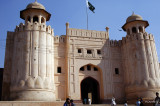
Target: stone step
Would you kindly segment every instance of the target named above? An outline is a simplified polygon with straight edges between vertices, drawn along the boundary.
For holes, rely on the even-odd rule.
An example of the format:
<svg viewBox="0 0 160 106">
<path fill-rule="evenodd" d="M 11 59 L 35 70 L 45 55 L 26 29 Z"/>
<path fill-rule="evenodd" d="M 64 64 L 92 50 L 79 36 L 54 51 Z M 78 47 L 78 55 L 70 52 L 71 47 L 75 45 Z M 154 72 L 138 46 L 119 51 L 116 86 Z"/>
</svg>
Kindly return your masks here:
<svg viewBox="0 0 160 106">
<path fill-rule="evenodd" d="M 55 102 L 51 102 L 37 101 L 0 101 L 0 106 L 63 106 L 64 102 L 64 101 Z M 86 105 L 78 103 L 74 103 L 77 105 L 75 106 L 111 106 L 111 104 L 94 104 L 90 105 L 86 104 Z M 124 104 L 118 104 L 115 106 L 124 106 Z M 128 106 L 136 106 L 133 104 L 128 104 Z M 146 106 L 153 106 L 153 104 L 151 105 L 152 104 L 148 105 L 143 105 Z"/>
<path fill-rule="evenodd" d="M 76 106 L 111 106 L 111 104 L 98 104 L 86 105 L 80 104 L 76 104 Z M 124 106 L 124 104 L 118 104 L 115 106 Z M 133 104 L 128 104 L 128 106 L 136 106 Z"/>
</svg>

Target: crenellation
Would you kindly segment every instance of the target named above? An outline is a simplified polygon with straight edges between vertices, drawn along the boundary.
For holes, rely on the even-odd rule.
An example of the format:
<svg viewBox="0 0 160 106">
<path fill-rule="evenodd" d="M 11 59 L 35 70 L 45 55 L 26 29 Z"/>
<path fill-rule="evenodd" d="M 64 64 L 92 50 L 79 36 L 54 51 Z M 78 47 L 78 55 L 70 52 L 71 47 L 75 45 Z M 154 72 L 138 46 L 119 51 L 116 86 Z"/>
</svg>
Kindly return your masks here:
<svg viewBox="0 0 160 106">
<path fill-rule="evenodd" d="M 55 30 L 51 29 L 51 35 L 54 36 L 54 31 Z"/>
<path fill-rule="evenodd" d="M 138 38 L 138 34 L 136 34 L 135 33 L 134 38 L 135 41 L 140 40 Z"/>
<path fill-rule="evenodd" d="M 51 34 L 51 32 L 52 30 L 50 25 L 46 27 L 46 32 L 50 34 Z"/>
<path fill-rule="evenodd" d="M 122 44 L 122 40 L 119 40 L 118 43 L 119 46 L 123 45 Z"/>
<path fill-rule="evenodd" d="M 65 39 L 66 41 L 66 36 L 64 35 L 60 35 L 62 36 L 54 36 L 54 43 L 65 43 L 66 42 Z"/>
<path fill-rule="evenodd" d="M 60 44 L 61 43 L 65 43 L 65 36 L 63 35 L 61 35 L 59 39 Z"/>
<path fill-rule="evenodd" d="M 152 33 L 152 40 L 155 41 L 154 36 Z"/>
<path fill-rule="evenodd" d="M 122 42 L 119 40 L 120 41 L 114 40 L 110 40 L 109 43 L 110 41 L 110 46 L 121 46 Z"/>
<path fill-rule="evenodd" d="M 54 37 L 54 43 L 59 43 L 59 36 L 57 35 L 55 36 Z"/>
<path fill-rule="evenodd" d="M 42 23 L 40 26 L 40 31 L 44 31 L 45 33 L 46 29 L 46 24 Z"/>
<path fill-rule="evenodd" d="M 138 40 L 143 40 L 144 38 L 143 33 L 139 33 L 137 34 Z"/>
<path fill-rule="evenodd" d="M 149 40 L 149 35 L 146 33 L 143 34 L 145 40 Z"/>
<path fill-rule="evenodd" d="M 20 31 L 19 30 L 19 26 L 16 26 L 15 31 L 16 32 Z"/>
<path fill-rule="evenodd" d="M 28 21 L 25 25 L 25 30 L 31 30 L 32 28 L 32 23 L 31 23 Z"/>
<path fill-rule="evenodd" d="M 130 36 L 128 34 L 126 37 L 126 42 L 127 44 L 130 40 Z"/>
<path fill-rule="evenodd" d="M 152 34 L 149 34 L 149 38 L 150 40 L 154 40 L 154 38 Z"/>
<path fill-rule="evenodd" d="M 91 30 L 77 29 L 69 28 L 68 31 L 70 36 L 75 36 L 84 37 L 95 38 L 108 39 L 109 38 L 108 33 L 109 32 L 99 31 Z"/>
<path fill-rule="evenodd" d="M 34 22 L 33 25 L 33 30 L 37 30 L 38 32 L 39 28 L 39 23 L 38 22 Z"/>
<path fill-rule="evenodd" d="M 24 31 L 25 26 L 23 25 L 25 24 L 21 23 L 19 25 L 19 30 L 20 32 Z"/>
<path fill-rule="evenodd" d="M 122 44 L 126 44 L 126 37 L 122 37 Z"/>
</svg>

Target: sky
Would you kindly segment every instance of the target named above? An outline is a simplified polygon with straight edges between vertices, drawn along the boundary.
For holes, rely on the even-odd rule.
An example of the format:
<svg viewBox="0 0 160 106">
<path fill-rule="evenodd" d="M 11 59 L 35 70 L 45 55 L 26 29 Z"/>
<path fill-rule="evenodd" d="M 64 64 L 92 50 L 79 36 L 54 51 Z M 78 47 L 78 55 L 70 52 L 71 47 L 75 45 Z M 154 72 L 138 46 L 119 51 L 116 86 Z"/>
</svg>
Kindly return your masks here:
<svg viewBox="0 0 160 106">
<path fill-rule="evenodd" d="M 88 12 L 88 20 L 89 30 L 105 31 L 105 27 L 109 27 L 109 36 L 111 40 L 121 40 L 123 36 L 124 37 L 126 36 L 126 32 L 122 31 L 119 31 L 125 23 L 128 16 L 132 15 L 132 11 L 133 12 L 143 17 L 143 19 L 148 21 L 150 26 L 146 28 L 146 32 L 151 33 L 154 35 L 157 50 L 159 59 L 160 62 L 160 26 L 160 0 L 89 0 L 89 1 L 95 8 L 95 13 L 92 13 L 89 9 Z M 66 31 L 65 24 L 67 22 L 69 22 L 70 26 L 70 28 L 85 29 L 87 28 L 86 2 L 86 0 L 37 0 L 39 3 L 43 4 L 48 12 L 51 13 L 51 17 L 49 21 L 48 20 L 47 25 L 51 25 L 51 26 L 54 30 L 55 35 L 65 35 Z M 20 18 L 20 11 L 25 9 L 28 4 L 34 2 L 35 0 L 0 0 L 0 68 L 4 68 L 5 47 L 7 32 L 8 31 L 14 31 L 15 27 L 21 23 L 25 23 L 23 22 L 25 21 Z"/>
</svg>

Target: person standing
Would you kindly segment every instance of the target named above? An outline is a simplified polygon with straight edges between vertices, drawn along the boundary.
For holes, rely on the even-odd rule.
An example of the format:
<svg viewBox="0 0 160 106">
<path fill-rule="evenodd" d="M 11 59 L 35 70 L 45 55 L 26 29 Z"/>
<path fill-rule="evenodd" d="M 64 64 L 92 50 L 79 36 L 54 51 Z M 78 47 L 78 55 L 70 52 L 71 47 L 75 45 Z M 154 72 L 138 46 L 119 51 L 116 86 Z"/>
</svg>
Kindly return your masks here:
<svg viewBox="0 0 160 106">
<path fill-rule="evenodd" d="M 143 103 L 143 99 L 141 97 L 140 99 L 140 106 L 144 106 Z"/>
<path fill-rule="evenodd" d="M 91 99 L 89 97 L 88 100 L 89 105 L 91 105 Z"/>
<path fill-rule="evenodd" d="M 73 102 L 72 98 L 70 101 L 71 105 L 72 106 L 76 106 Z"/>
<path fill-rule="evenodd" d="M 116 106 L 115 98 L 113 97 L 112 96 L 112 101 L 111 106 Z"/>
<path fill-rule="evenodd" d="M 63 106 L 71 106 L 70 100 L 71 99 L 67 98 Z"/>
<path fill-rule="evenodd" d="M 128 106 L 127 101 L 126 99 L 124 105 L 124 106 Z"/>
<path fill-rule="evenodd" d="M 140 106 L 141 103 L 139 98 L 138 97 L 136 104 L 138 106 Z"/>
<path fill-rule="evenodd" d="M 160 93 L 156 92 L 155 105 L 155 106 L 159 106 L 158 105 L 160 99 L 159 94 Z"/>
<path fill-rule="evenodd" d="M 84 98 L 84 104 L 87 104 L 87 100 L 88 99 Z"/>
</svg>

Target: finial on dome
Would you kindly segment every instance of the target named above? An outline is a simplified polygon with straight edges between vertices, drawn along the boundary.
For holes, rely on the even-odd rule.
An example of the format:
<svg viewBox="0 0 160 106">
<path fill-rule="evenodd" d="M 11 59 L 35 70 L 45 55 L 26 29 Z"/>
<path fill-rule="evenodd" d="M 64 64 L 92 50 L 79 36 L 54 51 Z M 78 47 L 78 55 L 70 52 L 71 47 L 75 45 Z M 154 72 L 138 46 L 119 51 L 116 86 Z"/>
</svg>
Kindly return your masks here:
<svg viewBox="0 0 160 106">
<path fill-rule="evenodd" d="M 34 1 L 37 2 L 37 0 Z"/>
<path fill-rule="evenodd" d="M 135 15 L 134 11 L 132 11 L 132 15 Z"/>
</svg>

